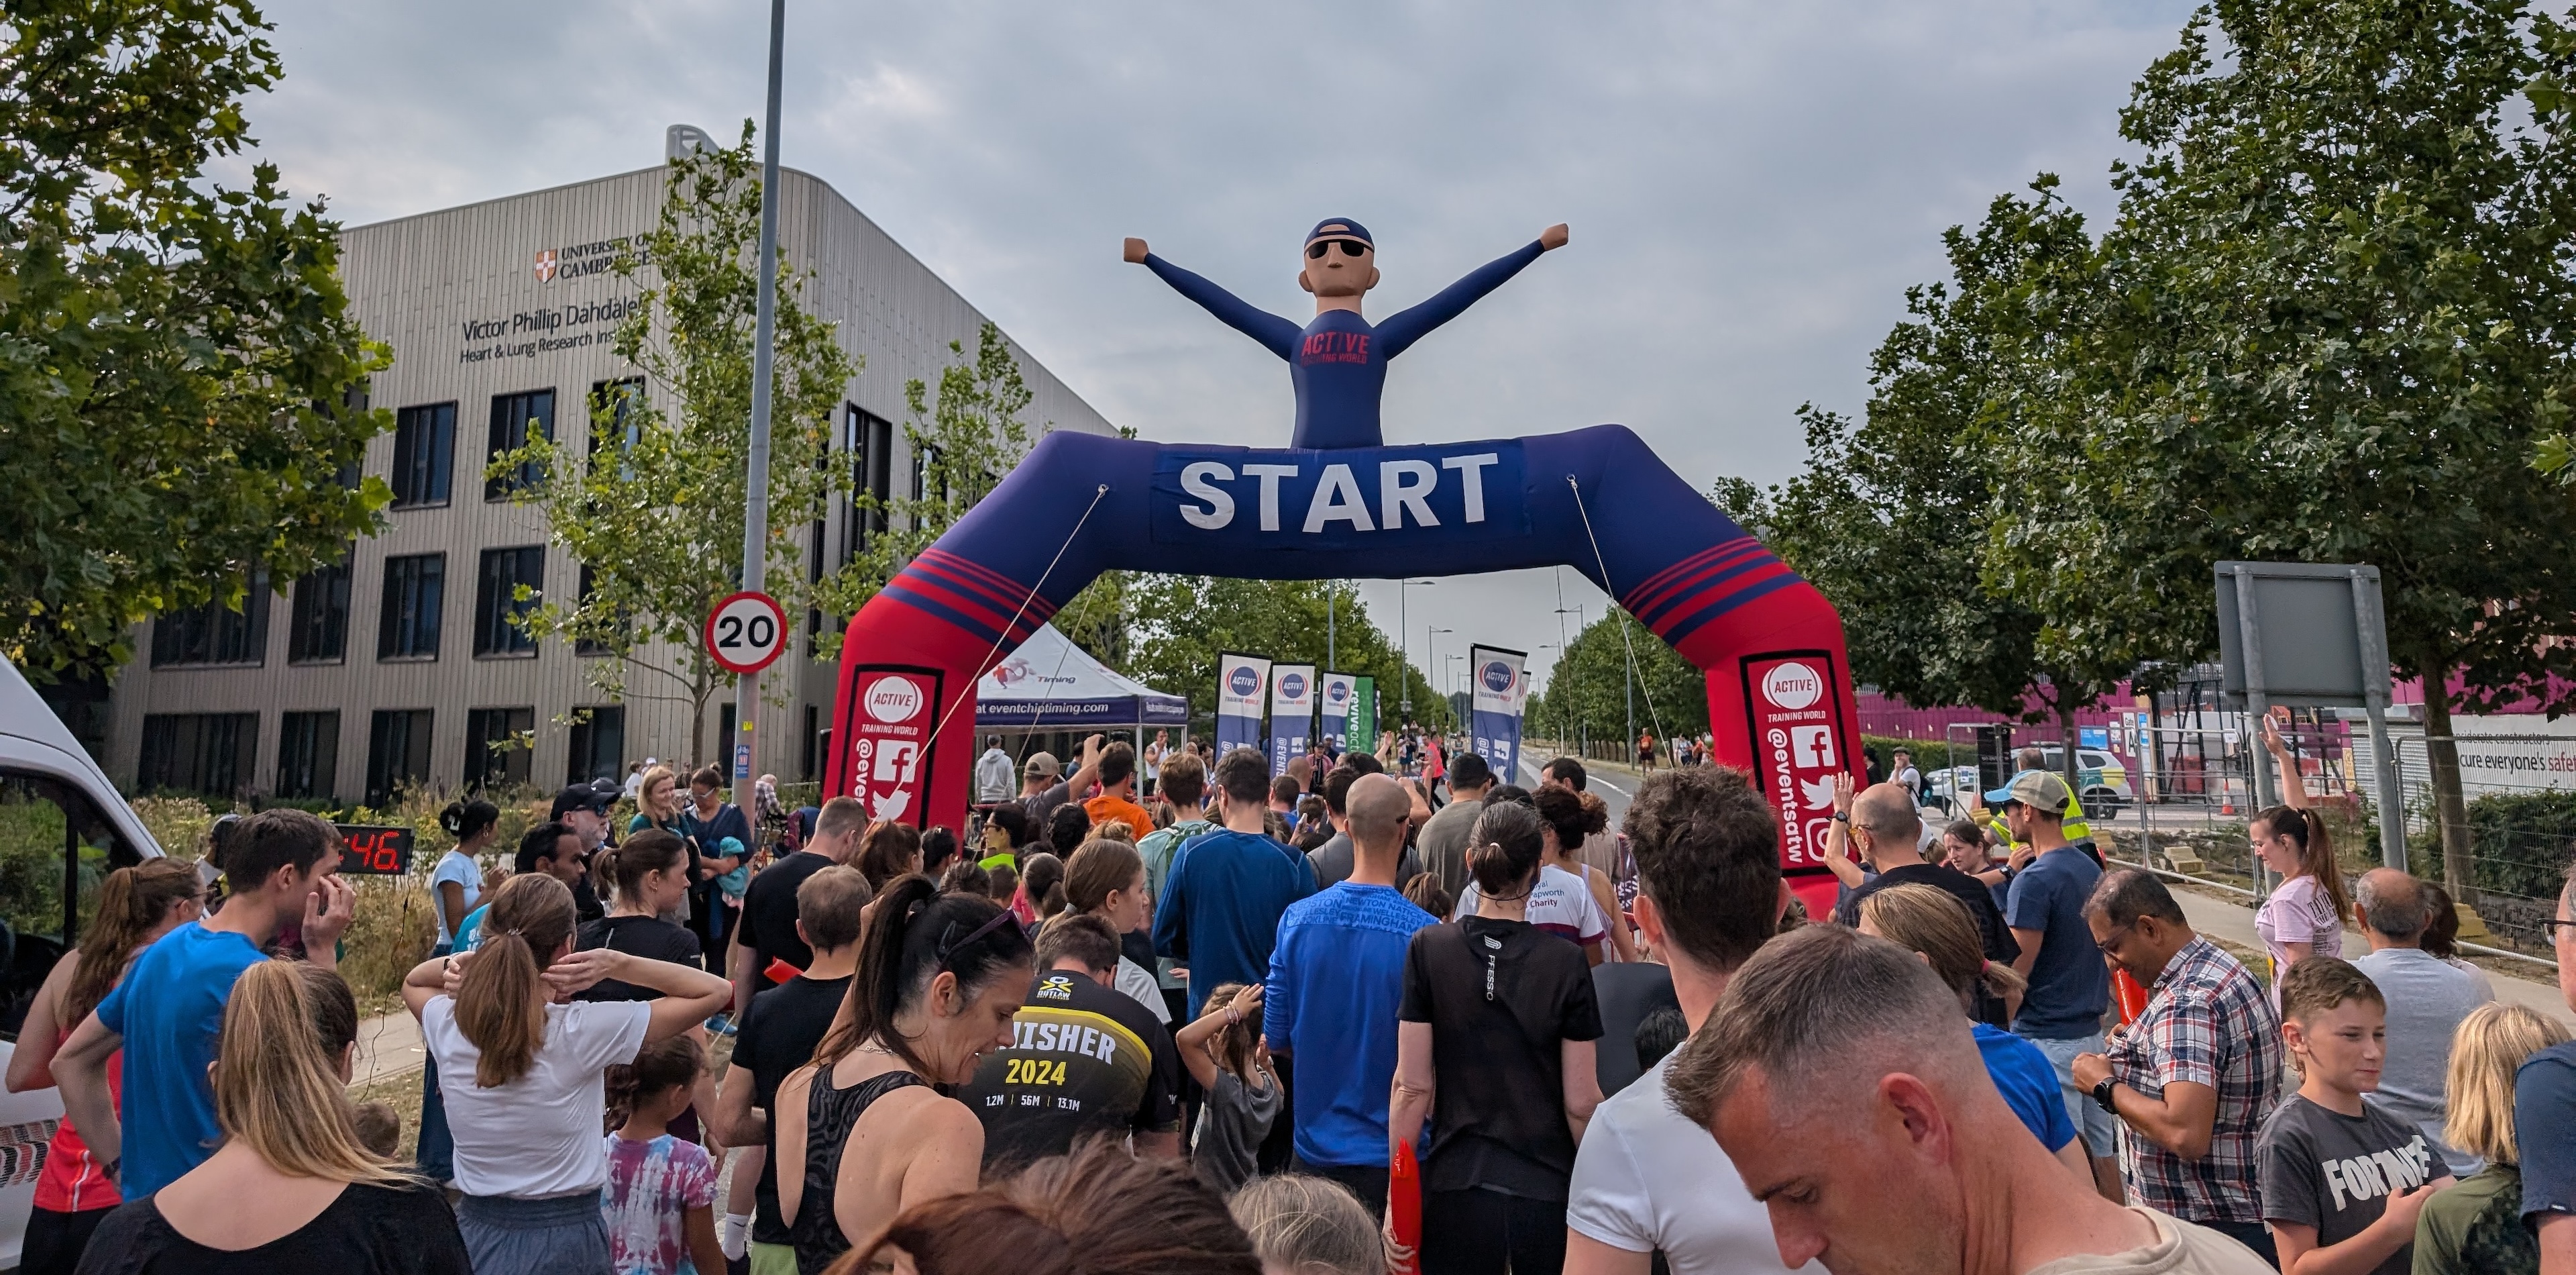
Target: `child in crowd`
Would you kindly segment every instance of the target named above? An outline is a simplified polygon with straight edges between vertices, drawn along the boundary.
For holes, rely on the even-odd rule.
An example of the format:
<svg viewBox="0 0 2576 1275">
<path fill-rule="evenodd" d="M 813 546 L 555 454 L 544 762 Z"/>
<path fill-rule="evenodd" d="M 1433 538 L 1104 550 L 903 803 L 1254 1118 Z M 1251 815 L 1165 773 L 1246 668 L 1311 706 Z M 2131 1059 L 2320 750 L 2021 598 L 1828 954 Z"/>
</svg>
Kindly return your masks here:
<svg viewBox="0 0 2576 1275">
<path fill-rule="evenodd" d="M 356 1105 L 353 1111 L 356 1135 L 360 1143 L 371 1153 L 382 1159 L 395 1160 L 399 1149 L 402 1127 L 400 1117 L 388 1103 L 370 1101 Z"/>
<path fill-rule="evenodd" d="M 1201 1017 L 1179 1030 L 1174 1040 L 1191 1075 L 1206 1095 L 1192 1139 L 1193 1158 L 1201 1180 L 1220 1194 L 1229 1194 L 1256 1175 L 1256 1156 L 1282 1106 L 1284 1094 L 1271 1065 L 1262 1033 L 1264 988 L 1228 982 L 1210 991 Z"/>
<path fill-rule="evenodd" d="M 1402 894 L 1436 919 L 1446 920 L 1455 909 L 1456 901 L 1454 894 L 1441 886 L 1432 872 L 1420 872 L 1404 885 Z"/>
<path fill-rule="evenodd" d="M 672 1136 L 668 1123 L 691 1103 L 693 1086 L 703 1066 L 703 1056 L 695 1039 L 683 1034 L 643 1048 L 631 1065 L 611 1067 L 605 1077 L 611 1116 L 623 1115 L 622 1125 L 606 1137 L 608 1172 L 603 1207 L 615 1275 L 715 1275 L 725 1269 L 712 1214 L 718 1169 L 704 1146 Z"/>
<path fill-rule="evenodd" d="M 1634 1031 L 1633 1038 L 1641 1073 L 1651 1071 L 1663 1058 L 1688 1040 L 1689 1030 L 1687 1020 L 1676 1005 L 1663 1005 L 1643 1017 Z"/>
<path fill-rule="evenodd" d="M 2302 1076 L 2302 1084 L 2266 1120 L 2259 1141 L 2259 1185 L 2264 1214 L 2277 1248 L 2280 1269 L 2295 1272 L 2311 1253 L 2340 1269 L 2399 1275 L 2410 1272 L 2418 1217 L 2431 1194 L 2454 1183 L 2417 1125 L 2365 1105 L 2362 1095 L 2377 1090 L 2385 1052 L 2385 999 L 2374 983 L 2356 967 L 2336 957 L 2306 954 L 2287 966 L 2278 988 L 2284 1042 Z"/>
<path fill-rule="evenodd" d="M 2540 1275 L 2540 1253 L 2531 1229 L 2523 1224 L 2520 1158 L 2514 1125 L 2516 1070 L 2535 1053 L 2569 1040 L 2567 1028 L 2524 1007 L 2491 1002 L 2471 1012 L 2456 1029 L 2446 1079 L 2446 1121 L 2442 1135 L 2453 1147 L 2486 1160 L 2485 1167 L 2429 1201 L 2422 1209 L 2414 1235 L 2413 1269 L 2426 1275 Z"/>
<path fill-rule="evenodd" d="M 1266 1275 L 1382 1275 L 1386 1265 L 1378 1225 L 1349 1189 L 1330 1179 L 1294 1174 L 1253 1179 L 1228 1199 L 1228 1210 L 1250 1240 Z"/>
</svg>

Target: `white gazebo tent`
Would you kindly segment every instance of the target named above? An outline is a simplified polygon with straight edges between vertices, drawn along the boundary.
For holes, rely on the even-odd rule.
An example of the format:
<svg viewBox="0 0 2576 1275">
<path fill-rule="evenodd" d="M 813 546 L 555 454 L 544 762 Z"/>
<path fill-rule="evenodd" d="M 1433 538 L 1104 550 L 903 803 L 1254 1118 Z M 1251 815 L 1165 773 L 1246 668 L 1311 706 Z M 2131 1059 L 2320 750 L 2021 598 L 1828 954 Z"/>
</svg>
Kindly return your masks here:
<svg viewBox="0 0 2576 1275">
<path fill-rule="evenodd" d="M 1020 746 L 1009 748 L 1016 758 L 1043 746 L 1063 756 L 1062 738 L 1078 739 L 1089 734 L 1125 735 L 1141 746 L 1150 731 L 1166 728 L 1185 738 L 1189 718 L 1186 698 L 1156 691 L 1101 664 L 1051 625 L 1039 627 L 1019 648 L 979 679 L 976 689 L 976 735 L 1002 734 Z"/>
</svg>

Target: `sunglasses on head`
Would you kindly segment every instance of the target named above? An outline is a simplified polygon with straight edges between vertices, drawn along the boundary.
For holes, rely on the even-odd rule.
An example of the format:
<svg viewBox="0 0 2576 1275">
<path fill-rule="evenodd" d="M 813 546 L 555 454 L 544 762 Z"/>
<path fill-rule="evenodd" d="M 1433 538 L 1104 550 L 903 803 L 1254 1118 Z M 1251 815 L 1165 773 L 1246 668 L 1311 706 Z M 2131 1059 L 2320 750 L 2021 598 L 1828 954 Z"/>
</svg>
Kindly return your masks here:
<svg viewBox="0 0 2576 1275">
<path fill-rule="evenodd" d="M 1316 241 L 1308 247 L 1306 254 L 1310 259 L 1322 260 L 1331 248 L 1338 245 L 1346 256 L 1357 258 L 1369 250 L 1368 245 L 1352 239 L 1328 239 Z"/>
</svg>

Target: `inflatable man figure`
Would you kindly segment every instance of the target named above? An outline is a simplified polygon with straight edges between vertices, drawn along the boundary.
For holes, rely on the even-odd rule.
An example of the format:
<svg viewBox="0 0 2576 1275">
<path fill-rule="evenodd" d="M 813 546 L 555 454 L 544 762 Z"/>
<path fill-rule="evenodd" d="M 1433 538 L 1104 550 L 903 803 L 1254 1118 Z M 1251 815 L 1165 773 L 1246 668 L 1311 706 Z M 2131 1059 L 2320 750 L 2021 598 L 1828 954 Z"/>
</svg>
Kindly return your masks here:
<svg viewBox="0 0 2576 1275">
<path fill-rule="evenodd" d="M 1568 228 L 1563 223 L 1546 229 L 1539 239 L 1470 273 L 1429 299 L 1373 325 L 1361 316 L 1362 298 L 1379 280 L 1370 233 L 1354 219 L 1336 218 L 1319 223 L 1308 235 L 1299 284 L 1316 298 L 1317 316 L 1302 328 L 1287 319 L 1258 310 L 1207 279 L 1150 254 L 1143 239 L 1125 240 L 1125 260 L 1146 265 L 1175 289 L 1290 363 L 1296 406 L 1293 448 L 1310 449 L 1378 447 L 1382 442 L 1380 402 L 1388 361 L 1501 285 L 1545 252 L 1568 243 Z"/>
</svg>

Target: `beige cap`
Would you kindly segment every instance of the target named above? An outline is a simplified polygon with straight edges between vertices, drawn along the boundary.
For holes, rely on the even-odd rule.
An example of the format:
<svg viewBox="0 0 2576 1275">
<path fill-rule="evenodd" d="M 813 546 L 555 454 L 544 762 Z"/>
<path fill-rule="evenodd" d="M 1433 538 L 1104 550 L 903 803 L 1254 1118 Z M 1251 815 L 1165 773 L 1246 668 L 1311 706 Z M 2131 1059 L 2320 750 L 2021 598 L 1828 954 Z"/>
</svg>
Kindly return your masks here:
<svg viewBox="0 0 2576 1275">
<path fill-rule="evenodd" d="M 1051 778 L 1062 774 L 1062 765 L 1050 752 L 1040 751 L 1030 755 L 1025 761 L 1023 771 L 1025 779 Z"/>
</svg>

